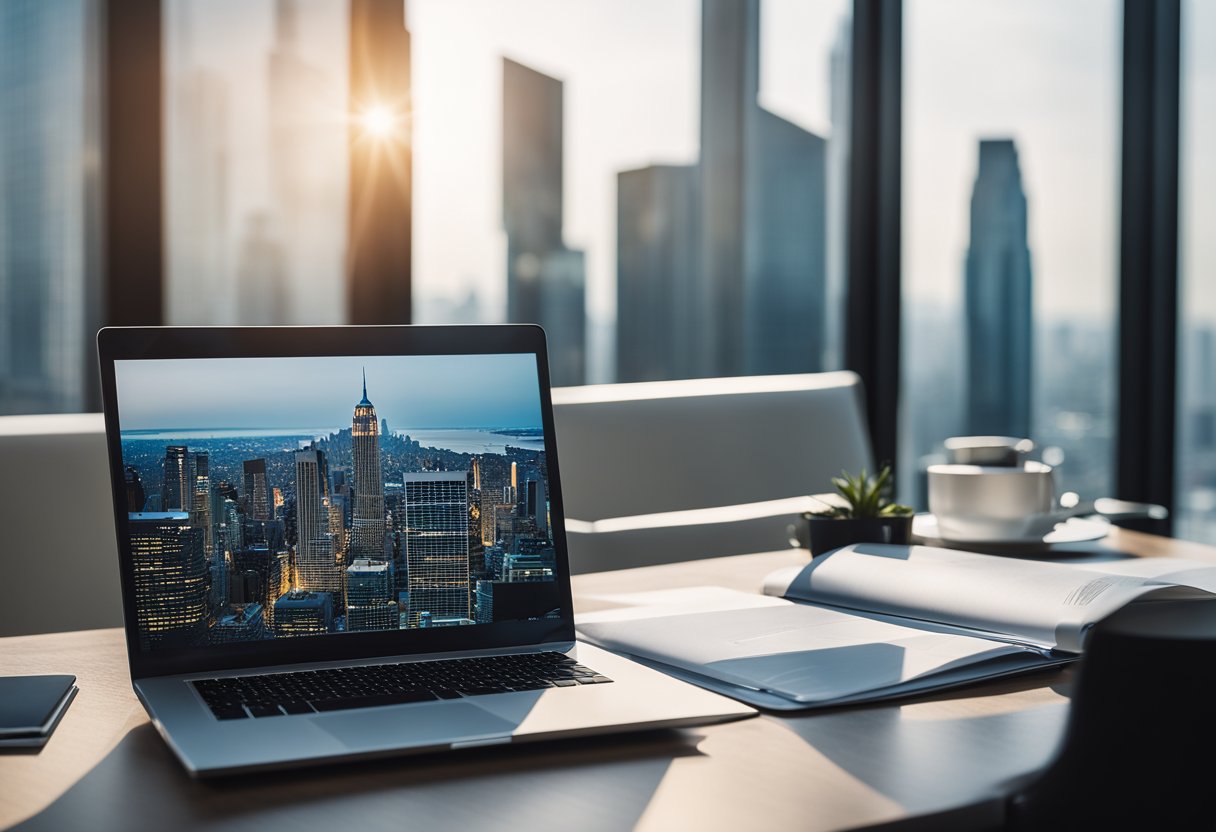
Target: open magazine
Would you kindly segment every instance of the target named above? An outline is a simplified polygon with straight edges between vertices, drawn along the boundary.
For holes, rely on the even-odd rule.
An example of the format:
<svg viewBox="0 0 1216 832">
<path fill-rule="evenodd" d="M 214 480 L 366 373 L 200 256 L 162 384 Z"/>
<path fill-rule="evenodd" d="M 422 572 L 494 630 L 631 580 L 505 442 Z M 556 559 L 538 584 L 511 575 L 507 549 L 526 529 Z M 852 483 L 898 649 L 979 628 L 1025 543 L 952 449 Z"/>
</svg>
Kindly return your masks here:
<svg viewBox="0 0 1216 832">
<path fill-rule="evenodd" d="M 925 546 L 857 544 L 818 557 L 806 565 L 778 571 L 767 578 L 760 594 L 706 587 L 604 597 L 617 607 L 575 618 L 582 638 L 700 685 L 761 707 L 784 710 L 841 705 L 899 697 L 1069 663 L 1081 654 L 1089 628 L 1124 605 L 1216 596 L 1216 565 L 1174 558 L 1141 558 L 1073 564 L 1024 560 Z"/>
</svg>

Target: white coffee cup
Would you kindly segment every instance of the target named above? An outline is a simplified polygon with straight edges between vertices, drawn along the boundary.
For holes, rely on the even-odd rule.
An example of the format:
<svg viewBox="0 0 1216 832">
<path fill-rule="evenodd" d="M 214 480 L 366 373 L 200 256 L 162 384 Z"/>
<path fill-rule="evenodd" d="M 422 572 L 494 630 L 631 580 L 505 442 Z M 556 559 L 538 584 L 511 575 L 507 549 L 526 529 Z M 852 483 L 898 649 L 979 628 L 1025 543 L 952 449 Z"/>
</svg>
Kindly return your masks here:
<svg viewBox="0 0 1216 832">
<path fill-rule="evenodd" d="M 985 466 L 961 464 L 937 464 L 928 467 L 928 487 L 929 509 L 936 519 L 939 536 L 944 540 L 975 541 L 995 541 L 1018 540 L 1041 534 L 1045 519 L 1056 511 L 1056 491 L 1053 468 L 1041 462 L 1028 461 L 1016 466 Z"/>
</svg>

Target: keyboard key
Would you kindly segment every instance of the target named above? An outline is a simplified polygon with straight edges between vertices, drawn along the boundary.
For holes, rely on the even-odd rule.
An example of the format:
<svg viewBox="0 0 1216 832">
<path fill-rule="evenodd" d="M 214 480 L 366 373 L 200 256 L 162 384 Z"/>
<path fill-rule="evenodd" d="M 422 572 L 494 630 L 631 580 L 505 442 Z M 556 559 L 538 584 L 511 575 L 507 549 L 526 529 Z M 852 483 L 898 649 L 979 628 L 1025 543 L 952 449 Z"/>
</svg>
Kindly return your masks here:
<svg viewBox="0 0 1216 832">
<path fill-rule="evenodd" d="M 608 677 L 601 675 L 596 675 L 592 676 L 592 682 L 599 684 L 605 683 L 609 683 L 613 681 Z"/>
<path fill-rule="evenodd" d="M 247 718 L 248 715 L 243 708 L 237 706 L 235 707 L 224 708 L 218 709 L 212 708 L 212 712 L 218 720 L 227 720 Z"/>
<path fill-rule="evenodd" d="M 578 682 L 572 679 L 557 679 L 559 680 L 554 680 L 553 685 L 559 687 L 567 687 L 578 686 Z"/>
<path fill-rule="evenodd" d="M 255 717 L 270 717 L 284 715 L 277 705 L 253 705 L 248 707 L 251 715 Z"/>
<path fill-rule="evenodd" d="M 281 706 L 288 715 L 312 713 L 315 711 L 308 702 L 297 701 L 285 702 Z"/>
</svg>

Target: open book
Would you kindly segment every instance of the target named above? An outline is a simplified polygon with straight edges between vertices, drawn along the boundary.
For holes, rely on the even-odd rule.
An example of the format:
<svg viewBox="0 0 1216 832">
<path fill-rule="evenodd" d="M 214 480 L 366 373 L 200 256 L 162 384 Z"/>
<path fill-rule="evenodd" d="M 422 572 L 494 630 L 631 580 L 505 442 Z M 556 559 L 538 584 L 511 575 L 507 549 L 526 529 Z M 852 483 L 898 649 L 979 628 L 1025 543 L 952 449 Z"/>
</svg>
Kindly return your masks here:
<svg viewBox="0 0 1216 832">
<path fill-rule="evenodd" d="M 924 546 L 857 544 L 818 557 L 805 566 L 782 570 L 767 577 L 761 594 L 706 587 L 607 597 L 619 607 L 575 618 L 580 637 L 694 683 L 759 706 L 774 709 L 800 709 L 888 699 L 1068 663 L 1081 654 L 1089 628 L 1124 605 L 1216 596 L 1216 565 L 1173 558 L 1142 558 L 1073 564 L 1024 560 Z"/>
</svg>

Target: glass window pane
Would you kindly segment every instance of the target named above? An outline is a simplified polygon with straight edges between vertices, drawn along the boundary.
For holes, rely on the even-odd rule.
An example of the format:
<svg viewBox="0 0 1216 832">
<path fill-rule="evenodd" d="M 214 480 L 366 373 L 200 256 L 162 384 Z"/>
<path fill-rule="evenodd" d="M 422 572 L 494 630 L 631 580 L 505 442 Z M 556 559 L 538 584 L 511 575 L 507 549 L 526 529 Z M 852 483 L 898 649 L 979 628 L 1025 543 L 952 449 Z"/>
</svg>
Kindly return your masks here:
<svg viewBox="0 0 1216 832">
<path fill-rule="evenodd" d="M 1181 145 L 1180 172 L 1180 319 L 1177 460 L 1176 535 L 1206 542 L 1216 542 L 1216 279 L 1216 239 L 1211 232 L 1216 226 L 1216 155 L 1211 151 L 1216 138 L 1216 4 L 1187 0 L 1182 5 Z"/>
<path fill-rule="evenodd" d="M 170 324 L 344 324 L 347 209 L 347 100 L 348 4 L 315 0 L 165 0 L 165 206 L 167 250 L 166 322 Z"/>
<path fill-rule="evenodd" d="M 841 303 L 845 135 L 835 126 L 847 120 L 847 0 L 739 2 L 732 0 L 574 4 L 549 0 L 411 0 L 408 7 L 413 53 L 415 204 L 414 299 L 418 322 L 540 321 L 549 334 L 555 384 L 811 370 L 840 366 L 840 317 L 824 307 Z M 703 40 L 714 59 L 702 66 Z"/>
<path fill-rule="evenodd" d="M 968 4 L 947 0 L 909 0 L 905 4 L 904 97 L 903 405 L 900 490 L 904 501 L 926 507 L 924 467 L 943 458 L 942 440 L 953 435 L 1009 435 L 1034 438 L 1044 461 L 1057 466 L 1060 487 L 1091 499 L 1109 494 L 1112 485 L 1117 279 L 1116 243 L 1121 29 L 1118 0 L 1058 3 L 1047 0 L 990 0 Z"/>
<path fill-rule="evenodd" d="M 99 322 L 97 238 L 100 230 L 99 149 L 99 4 L 78 0 L 6 0 L 0 4 L 0 414 L 82 411 L 95 384 L 93 337 Z"/>
</svg>

